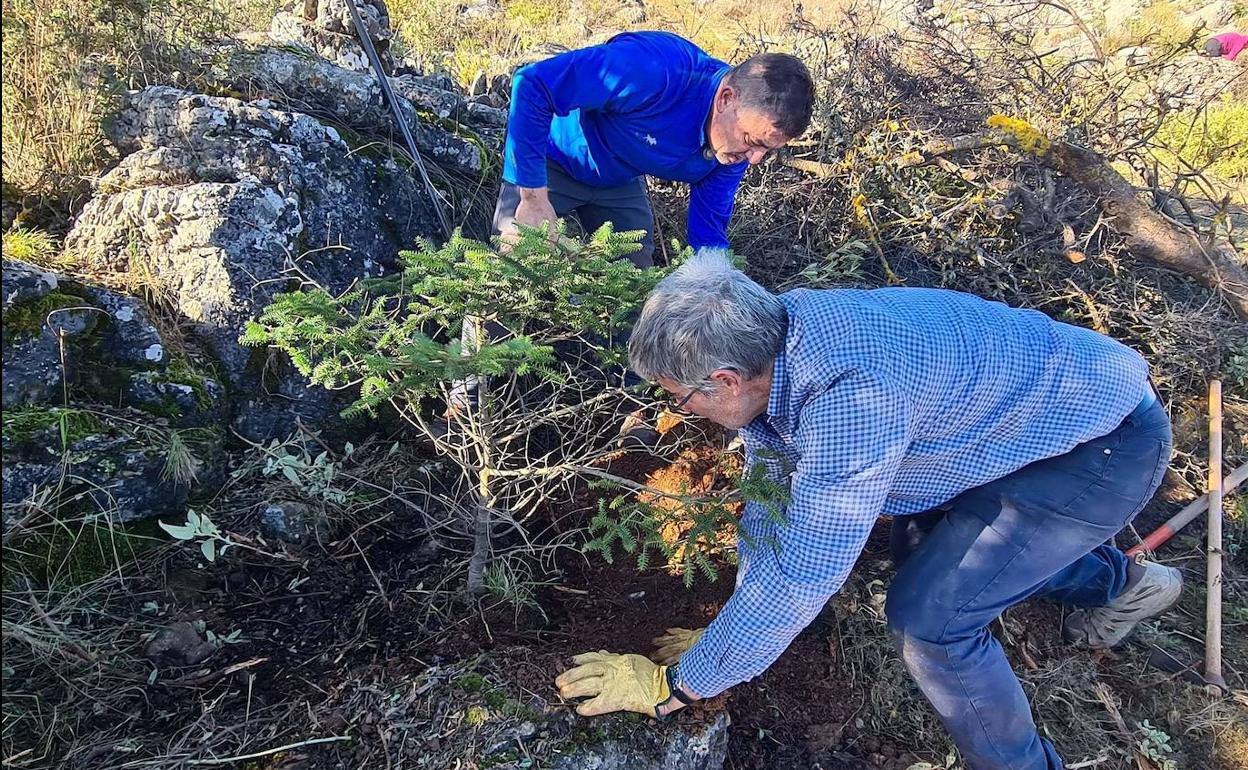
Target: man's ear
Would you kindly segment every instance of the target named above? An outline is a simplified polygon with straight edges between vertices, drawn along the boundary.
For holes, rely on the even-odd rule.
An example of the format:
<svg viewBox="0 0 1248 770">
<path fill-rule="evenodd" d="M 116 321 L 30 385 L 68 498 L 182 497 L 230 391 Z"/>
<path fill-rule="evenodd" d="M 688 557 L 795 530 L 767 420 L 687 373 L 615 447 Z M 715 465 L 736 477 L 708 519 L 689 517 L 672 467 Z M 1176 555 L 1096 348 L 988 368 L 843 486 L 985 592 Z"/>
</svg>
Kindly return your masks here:
<svg viewBox="0 0 1248 770">
<path fill-rule="evenodd" d="M 716 108 L 718 112 L 723 112 L 734 106 L 738 98 L 738 94 L 732 86 L 728 84 L 724 84 L 717 95 L 716 102 Z"/>
<path fill-rule="evenodd" d="M 717 369 L 712 372 L 708 378 L 714 384 L 717 389 L 721 389 L 731 394 L 735 395 L 740 393 L 744 379 L 739 372 L 731 369 Z"/>
</svg>

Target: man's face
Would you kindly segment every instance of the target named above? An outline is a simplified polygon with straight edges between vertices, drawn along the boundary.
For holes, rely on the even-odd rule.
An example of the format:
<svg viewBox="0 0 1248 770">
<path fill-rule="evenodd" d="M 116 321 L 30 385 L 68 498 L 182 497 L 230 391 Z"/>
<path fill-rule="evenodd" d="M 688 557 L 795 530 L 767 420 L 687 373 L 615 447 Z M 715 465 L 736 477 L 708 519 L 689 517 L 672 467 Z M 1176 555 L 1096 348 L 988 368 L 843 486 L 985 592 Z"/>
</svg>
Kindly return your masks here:
<svg viewBox="0 0 1248 770">
<path fill-rule="evenodd" d="M 707 136 L 720 164 L 731 165 L 746 159 L 751 165 L 760 163 L 770 151 L 784 146 L 790 138 L 779 131 L 771 117 L 759 110 L 742 105 L 735 90 L 729 85 L 723 85 L 716 95 Z"/>
<path fill-rule="evenodd" d="M 742 428 L 766 410 L 771 388 L 770 372 L 765 376 L 747 379 L 732 370 L 717 370 L 709 378 L 714 385 L 694 391 L 665 377 L 657 377 L 657 383 L 666 390 L 679 409 L 705 418 L 731 430 Z"/>
</svg>

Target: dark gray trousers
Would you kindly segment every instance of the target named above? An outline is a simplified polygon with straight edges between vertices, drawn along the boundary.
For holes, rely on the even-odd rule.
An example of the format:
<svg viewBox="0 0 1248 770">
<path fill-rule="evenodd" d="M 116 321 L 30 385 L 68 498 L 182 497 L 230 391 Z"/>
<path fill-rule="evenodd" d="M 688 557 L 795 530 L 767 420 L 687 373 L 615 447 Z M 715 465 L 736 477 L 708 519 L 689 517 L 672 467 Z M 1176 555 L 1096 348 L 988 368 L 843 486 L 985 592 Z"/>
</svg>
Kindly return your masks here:
<svg viewBox="0 0 1248 770">
<path fill-rule="evenodd" d="M 642 230 L 646 233 L 639 250 L 628 255 L 628 259 L 641 268 L 653 266 L 654 241 L 653 237 L 654 219 L 643 177 L 617 187 L 602 188 L 592 187 L 575 180 L 553 162 L 547 162 L 549 199 L 558 217 L 575 215 L 586 235 L 591 234 L 606 222 L 611 221 L 616 232 Z M 512 225 L 520 199 L 519 187 L 504 181 L 501 187 L 493 220 L 494 232 L 499 234 Z"/>
</svg>

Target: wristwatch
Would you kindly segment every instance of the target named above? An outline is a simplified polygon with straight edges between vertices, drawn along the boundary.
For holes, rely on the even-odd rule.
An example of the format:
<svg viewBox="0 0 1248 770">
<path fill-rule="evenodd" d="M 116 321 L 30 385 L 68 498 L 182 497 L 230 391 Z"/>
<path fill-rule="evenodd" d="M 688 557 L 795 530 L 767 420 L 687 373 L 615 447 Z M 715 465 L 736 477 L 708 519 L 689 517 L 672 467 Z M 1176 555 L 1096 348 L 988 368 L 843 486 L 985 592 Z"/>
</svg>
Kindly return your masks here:
<svg viewBox="0 0 1248 770">
<path fill-rule="evenodd" d="M 669 692 L 669 697 L 655 705 L 655 718 L 661 721 L 666 720 L 671 714 L 661 714 L 661 708 L 669 703 L 674 699 L 686 706 L 693 704 L 694 700 L 682 690 L 679 668 L 679 661 L 677 663 L 666 668 L 665 677 Z"/>
</svg>

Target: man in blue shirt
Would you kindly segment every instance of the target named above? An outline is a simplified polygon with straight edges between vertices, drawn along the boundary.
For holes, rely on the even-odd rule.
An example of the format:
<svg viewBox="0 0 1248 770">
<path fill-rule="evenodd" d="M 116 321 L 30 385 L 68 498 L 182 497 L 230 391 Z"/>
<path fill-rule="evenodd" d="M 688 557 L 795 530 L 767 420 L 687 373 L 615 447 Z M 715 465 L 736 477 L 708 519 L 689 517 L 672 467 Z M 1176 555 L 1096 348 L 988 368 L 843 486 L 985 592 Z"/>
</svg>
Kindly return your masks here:
<svg viewBox="0 0 1248 770">
<path fill-rule="evenodd" d="M 712 58 L 686 39 L 667 32 L 637 32 L 618 35 L 604 44 L 572 51 L 521 68 L 515 73 L 504 159 L 503 182 L 494 218 L 495 229 L 506 237 L 514 233 L 514 223 L 536 227 L 575 212 L 588 233 L 610 220 L 617 231 L 645 230 L 642 250 L 629 257 L 640 266 L 652 265 L 653 219 L 643 176 L 648 175 L 691 184 L 687 239 L 692 247 L 727 247 L 727 230 L 737 188 L 746 169 L 806 130 L 810 120 L 814 93 L 810 74 L 800 60 L 784 54 L 760 54 L 734 67 Z"/>
<path fill-rule="evenodd" d="M 896 574 L 888 593 L 886 615 L 905 664 L 946 725 L 969 769 L 1057 770 L 1062 760 L 1036 729 L 1026 697 L 989 625 L 1007 608 L 1029 597 L 1046 597 L 1073 608 L 1062 629 L 1069 640 L 1104 649 L 1121 642 L 1139 621 L 1163 612 L 1177 600 L 1182 584 L 1177 569 L 1132 560 L 1108 543 L 1150 500 L 1166 469 L 1172 443 L 1168 418 L 1153 392 L 1143 357 L 1106 336 L 966 294 L 936 289 L 798 290 L 774 296 L 733 268 L 722 255 L 700 254 L 663 281 L 648 298 L 630 341 L 630 361 L 639 375 L 656 381 L 689 411 L 741 432 L 749 465 L 760 461 L 790 492 L 781 518 L 748 504 L 739 524 L 737 585 L 731 599 L 703 633 L 671 629 L 658 666 L 640 656 L 590 652 L 556 680 L 564 697 L 594 696 L 577 709 L 587 715 L 624 709 L 662 715 L 763 673 L 841 587 L 880 514 L 893 515 Z"/>
</svg>

